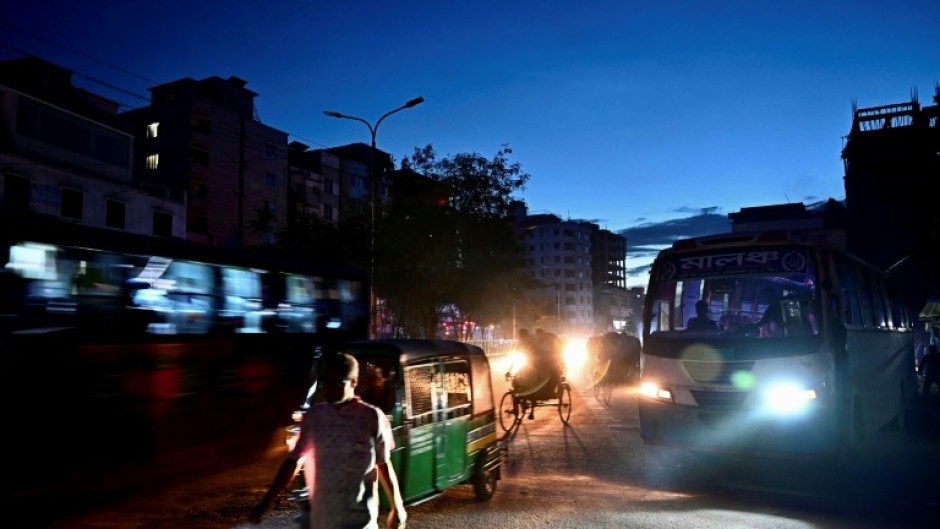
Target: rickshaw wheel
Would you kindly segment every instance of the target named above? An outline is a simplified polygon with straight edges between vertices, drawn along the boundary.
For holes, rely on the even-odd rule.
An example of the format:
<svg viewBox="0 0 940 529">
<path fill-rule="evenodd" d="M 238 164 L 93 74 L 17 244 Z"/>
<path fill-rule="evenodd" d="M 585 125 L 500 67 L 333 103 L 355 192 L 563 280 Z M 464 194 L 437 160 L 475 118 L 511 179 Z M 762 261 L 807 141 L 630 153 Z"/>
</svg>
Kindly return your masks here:
<svg viewBox="0 0 940 529">
<path fill-rule="evenodd" d="M 502 397 L 499 408 L 499 423 L 502 429 L 507 432 L 511 430 L 519 420 L 519 411 L 518 406 L 513 396 L 511 391 L 507 391 Z"/>
<path fill-rule="evenodd" d="M 570 387 L 567 383 L 563 383 L 559 391 L 558 400 L 558 413 L 563 423 L 567 424 L 570 417 L 572 405 L 572 400 Z"/>
<path fill-rule="evenodd" d="M 498 478 L 496 467 L 486 470 L 485 465 L 486 458 L 484 454 L 480 454 L 474 468 L 474 472 L 472 480 L 475 496 L 478 501 L 486 501 L 492 498 L 496 490 Z"/>
</svg>

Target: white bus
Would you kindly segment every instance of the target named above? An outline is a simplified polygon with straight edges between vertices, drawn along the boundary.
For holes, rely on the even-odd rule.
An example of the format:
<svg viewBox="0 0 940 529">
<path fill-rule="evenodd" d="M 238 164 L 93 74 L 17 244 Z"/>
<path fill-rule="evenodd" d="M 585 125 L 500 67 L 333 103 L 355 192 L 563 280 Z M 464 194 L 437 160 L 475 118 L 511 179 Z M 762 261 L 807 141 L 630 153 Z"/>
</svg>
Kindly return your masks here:
<svg viewBox="0 0 940 529">
<path fill-rule="evenodd" d="M 906 401 L 916 394 L 911 320 L 897 285 L 884 273 L 847 253 L 816 242 L 796 240 L 783 232 L 732 234 L 682 240 L 659 253 L 653 265 L 647 291 L 639 409 L 642 439 L 648 444 L 668 445 L 699 451 L 751 455 L 820 455 L 843 452 L 877 429 L 893 424 L 903 429 Z"/>
</svg>

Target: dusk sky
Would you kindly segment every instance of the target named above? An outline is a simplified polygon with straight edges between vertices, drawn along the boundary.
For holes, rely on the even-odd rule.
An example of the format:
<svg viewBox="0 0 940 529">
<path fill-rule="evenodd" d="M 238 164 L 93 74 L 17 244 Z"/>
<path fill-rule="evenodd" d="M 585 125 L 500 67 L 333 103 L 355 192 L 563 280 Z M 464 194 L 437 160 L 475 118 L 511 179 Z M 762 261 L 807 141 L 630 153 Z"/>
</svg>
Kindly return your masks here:
<svg viewBox="0 0 940 529">
<path fill-rule="evenodd" d="M 852 101 L 861 108 L 908 102 L 916 91 L 922 104 L 930 104 L 940 76 L 940 1 L 691 1 L 414 1 L 302 0 L 221 2 L 216 0 L 164 1 L 160 2 L 12 0 L 0 15 L 0 60 L 32 54 L 73 70 L 75 83 L 134 108 L 147 104 L 149 87 L 183 78 L 240 77 L 259 95 L 256 101 L 261 121 L 315 148 L 371 141 L 365 124 L 323 116 L 326 109 L 373 120 L 417 95 L 426 102 L 388 118 L 378 129 L 377 145 L 397 160 L 430 143 L 440 156 L 474 152 L 490 158 L 505 144 L 531 179 L 522 196 L 532 212 L 589 220 L 613 231 L 627 230 L 632 287 L 645 284 L 643 251 L 677 237 L 727 230 L 727 214 L 750 206 L 844 198 L 841 149 L 852 122 Z"/>
</svg>

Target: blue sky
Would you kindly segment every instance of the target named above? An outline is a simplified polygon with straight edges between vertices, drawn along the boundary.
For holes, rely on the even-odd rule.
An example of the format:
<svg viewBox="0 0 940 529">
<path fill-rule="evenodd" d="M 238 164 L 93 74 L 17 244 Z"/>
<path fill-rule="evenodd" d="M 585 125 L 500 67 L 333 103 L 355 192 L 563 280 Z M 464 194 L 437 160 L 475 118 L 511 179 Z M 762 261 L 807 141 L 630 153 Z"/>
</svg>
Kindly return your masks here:
<svg viewBox="0 0 940 529">
<path fill-rule="evenodd" d="M 723 228 L 729 213 L 753 206 L 844 197 L 840 151 L 852 120 L 852 102 L 868 107 L 909 101 L 915 89 L 922 104 L 929 104 L 940 75 L 940 2 L 933 0 L 889 1 L 767 1 L 675 0 L 671 2 L 511 0 L 437 1 L 302 0 L 223 2 L 208 0 L 158 2 L 15 0 L 0 13 L 0 59 L 31 53 L 74 70 L 75 82 L 133 107 L 144 105 L 148 87 L 186 77 L 238 76 L 256 93 L 261 120 L 316 148 L 370 140 L 364 124 L 324 117 L 325 109 L 373 120 L 416 96 L 427 102 L 386 119 L 377 133 L 377 146 L 399 159 L 430 143 L 441 156 L 472 151 L 491 158 L 504 144 L 532 179 L 521 196 L 533 211 L 592 221 L 628 235 L 628 266 L 640 271 L 649 258 L 637 251 L 674 238 Z M 630 278 L 630 287 L 646 281 L 641 273 Z"/>
</svg>

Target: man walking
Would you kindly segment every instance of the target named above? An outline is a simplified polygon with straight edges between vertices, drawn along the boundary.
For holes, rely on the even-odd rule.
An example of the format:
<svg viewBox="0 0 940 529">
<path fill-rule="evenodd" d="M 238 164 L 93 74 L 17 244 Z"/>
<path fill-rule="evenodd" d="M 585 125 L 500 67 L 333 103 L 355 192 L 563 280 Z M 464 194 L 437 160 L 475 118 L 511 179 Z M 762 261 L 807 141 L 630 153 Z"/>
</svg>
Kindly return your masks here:
<svg viewBox="0 0 940 529">
<path fill-rule="evenodd" d="M 334 354 L 324 357 L 319 382 L 323 401 L 313 405 L 305 413 L 300 425 L 301 430 L 296 443 L 279 469 L 271 486 L 262 499 L 250 512 L 251 520 L 257 524 L 276 496 L 288 485 L 297 469 L 298 462 L 302 462 L 309 497 L 311 529 L 378 529 L 379 501 L 377 483 L 381 483 L 391 506 L 386 527 L 390 529 L 404 529 L 406 514 L 395 471 L 389 459 L 394 442 L 389 421 L 383 411 L 362 401 L 353 393 L 358 381 L 359 369 L 357 360 L 350 354 Z"/>
</svg>

